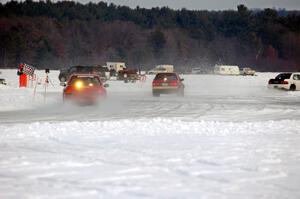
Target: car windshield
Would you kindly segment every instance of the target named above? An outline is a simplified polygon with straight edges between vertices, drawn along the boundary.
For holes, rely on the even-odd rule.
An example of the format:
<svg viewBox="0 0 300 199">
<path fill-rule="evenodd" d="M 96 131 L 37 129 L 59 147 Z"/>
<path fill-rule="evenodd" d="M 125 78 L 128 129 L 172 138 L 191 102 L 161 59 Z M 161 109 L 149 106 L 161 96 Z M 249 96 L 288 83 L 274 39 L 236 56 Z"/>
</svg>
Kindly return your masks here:
<svg viewBox="0 0 300 199">
<path fill-rule="evenodd" d="M 172 73 L 160 73 L 156 75 L 155 80 L 161 80 L 166 78 L 168 81 L 173 80 L 177 80 L 177 78 L 176 74 Z"/>
<path fill-rule="evenodd" d="M 101 85 L 101 83 L 99 79 L 100 78 L 94 77 L 75 77 L 73 78 L 72 78 L 69 84 L 72 85 L 73 85 L 77 82 L 79 81 L 84 83 L 82 84 L 85 86 L 91 85 L 89 84 L 96 85 Z"/>
<path fill-rule="evenodd" d="M 290 79 L 291 75 L 291 73 L 281 73 L 283 74 L 279 74 L 275 79 L 283 80 L 284 79 Z"/>
</svg>

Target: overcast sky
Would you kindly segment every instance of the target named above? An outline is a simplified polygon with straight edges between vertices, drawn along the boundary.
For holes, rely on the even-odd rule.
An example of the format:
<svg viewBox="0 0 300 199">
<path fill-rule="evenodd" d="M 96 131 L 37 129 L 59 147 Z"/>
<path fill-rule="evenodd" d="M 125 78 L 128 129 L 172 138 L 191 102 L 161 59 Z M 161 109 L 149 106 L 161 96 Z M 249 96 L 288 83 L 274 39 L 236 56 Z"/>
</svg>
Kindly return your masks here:
<svg viewBox="0 0 300 199">
<path fill-rule="evenodd" d="M 300 0 L 104 0 L 105 2 L 114 3 L 118 5 L 126 5 L 134 8 L 137 6 L 149 8 L 154 7 L 169 6 L 167 7 L 178 9 L 185 8 L 190 9 L 205 10 L 203 9 L 210 10 L 217 10 L 232 9 L 236 9 L 237 5 L 242 4 L 246 5 L 249 8 L 276 8 L 278 9 L 283 8 L 289 10 L 300 10 Z M 100 2 L 96 0 L 75 0 L 82 3 L 86 3 L 90 1 L 95 2 Z M 0 0 L 3 3 L 9 0 Z M 53 0 L 56 1 L 58 0 Z"/>
</svg>

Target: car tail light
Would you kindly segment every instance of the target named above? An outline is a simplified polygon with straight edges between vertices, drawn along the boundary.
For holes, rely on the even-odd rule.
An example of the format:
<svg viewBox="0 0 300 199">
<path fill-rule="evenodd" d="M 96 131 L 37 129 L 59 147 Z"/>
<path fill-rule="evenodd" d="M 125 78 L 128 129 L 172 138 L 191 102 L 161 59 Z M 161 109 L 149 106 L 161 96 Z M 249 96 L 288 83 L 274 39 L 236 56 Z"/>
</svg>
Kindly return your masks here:
<svg viewBox="0 0 300 199">
<path fill-rule="evenodd" d="M 173 81 L 169 83 L 169 86 L 174 86 L 175 88 L 178 84 L 177 81 Z"/>
<path fill-rule="evenodd" d="M 66 95 L 67 94 L 71 94 L 73 91 L 74 90 L 72 86 L 67 86 L 65 90 Z"/>
<path fill-rule="evenodd" d="M 152 84 L 152 86 L 159 86 L 161 84 L 159 82 L 155 81 L 153 81 Z"/>
<path fill-rule="evenodd" d="M 268 82 L 268 84 L 272 84 L 271 78 Z"/>
<path fill-rule="evenodd" d="M 282 81 L 282 84 L 288 84 L 290 82 L 286 81 Z"/>
</svg>

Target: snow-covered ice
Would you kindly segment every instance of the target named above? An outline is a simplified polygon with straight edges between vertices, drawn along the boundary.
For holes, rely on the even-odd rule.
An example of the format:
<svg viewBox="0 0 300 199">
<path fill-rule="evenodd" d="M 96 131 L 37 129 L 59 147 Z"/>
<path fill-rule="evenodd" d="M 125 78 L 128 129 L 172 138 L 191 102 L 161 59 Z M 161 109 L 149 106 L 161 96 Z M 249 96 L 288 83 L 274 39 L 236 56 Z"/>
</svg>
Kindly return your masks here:
<svg viewBox="0 0 300 199">
<path fill-rule="evenodd" d="M 96 107 L 80 107 L 62 104 L 62 89 L 58 84 L 57 71 L 51 71 L 50 76 L 53 85 L 49 85 L 45 98 L 43 85 L 38 85 L 36 96 L 33 100 L 33 88 L 23 89 L 17 88 L 16 70 L 1 70 L 9 85 L 0 87 L 0 198 L 218 198 L 284 198 L 295 199 L 300 198 L 300 93 L 266 89 L 266 84 L 269 78 L 274 77 L 275 73 L 260 73 L 256 77 L 200 75 L 185 75 L 186 94 L 185 98 L 163 95 L 159 98 L 153 98 L 151 94 L 151 81 L 154 76 L 149 76 L 146 83 L 125 84 L 111 80 L 107 100 Z M 44 74 L 40 71 L 38 76 L 42 78 Z"/>
</svg>

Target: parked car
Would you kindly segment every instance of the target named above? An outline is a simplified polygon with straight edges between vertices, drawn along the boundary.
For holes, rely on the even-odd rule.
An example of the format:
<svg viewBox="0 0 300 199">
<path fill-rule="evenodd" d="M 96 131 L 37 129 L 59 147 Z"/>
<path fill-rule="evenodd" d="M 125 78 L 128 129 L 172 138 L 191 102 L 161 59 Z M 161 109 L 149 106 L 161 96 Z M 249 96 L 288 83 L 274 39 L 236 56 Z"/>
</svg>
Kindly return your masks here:
<svg viewBox="0 0 300 199">
<path fill-rule="evenodd" d="M 138 73 L 138 69 L 133 69 L 135 68 L 129 69 L 131 68 L 125 68 L 124 70 L 120 70 L 118 73 L 117 80 L 123 80 L 125 83 L 130 82 L 134 82 L 140 79 L 140 75 Z"/>
<path fill-rule="evenodd" d="M 201 67 L 196 67 L 198 68 L 192 68 L 191 73 L 192 74 L 207 74 L 208 72 L 208 71 Z"/>
<path fill-rule="evenodd" d="M 0 84 L 7 85 L 6 80 L 2 78 L 0 78 Z"/>
<path fill-rule="evenodd" d="M 248 76 L 254 76 L 256 72 L 256 71 L 248 67 L 244 68 L 243 68 L 240 73 L 241 75 Z"/>
<path fill-rule="evenodd" d="M 61 82 L 63 83 L 67 81 L 71 75 L 75 73 L 78 74 L 95 74 L 99 75 L 102 80 L 105 81 L 108 79 L 109 79 L 109 70 L 107 67 L 101 66 L 70 66 L 72 67 L 61 69 L 60 72 L 59 77 L 58 77 L 60 81 Z"/>
<path fill-rule="evenodd" d="M 276 79 L 270 79 L 268 82 L 268 87 L 271 88 L 277 88 L 282 89 L 289 90 L 293 91 L 300 90 L 300 73 L 281 73 L 274 78 Z"/>
<path fill-rule="evenodd" d="M 63 98 L 64 102 L 67 101 L 72 101 L 76 102 L 80 104 L 93 104 L 97 103 L 100 99 L 106 97 L 106 89 L 104 88 L 108 87 L 108 85 L 103 83 L 101 80 L 100 76 L 96 74 L 72 74 L 65 85 L 65 87 L 63 91 Z"/>
<path fill-rule="evenodd" d="M 152 83 L 152 92 L 153 96 L 158 97 L 161 95 L 159 94 L 166 94 L 175 93 L 179 96 L 184 96 L 184 89 L 185 87 L 183 83 L 184 79 L 181 79 L 178 74 L 174 73 L 158 73 L 155 77 Z"/>
</svg>

